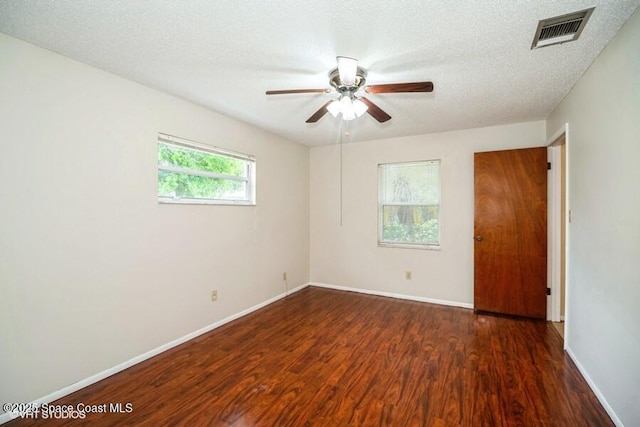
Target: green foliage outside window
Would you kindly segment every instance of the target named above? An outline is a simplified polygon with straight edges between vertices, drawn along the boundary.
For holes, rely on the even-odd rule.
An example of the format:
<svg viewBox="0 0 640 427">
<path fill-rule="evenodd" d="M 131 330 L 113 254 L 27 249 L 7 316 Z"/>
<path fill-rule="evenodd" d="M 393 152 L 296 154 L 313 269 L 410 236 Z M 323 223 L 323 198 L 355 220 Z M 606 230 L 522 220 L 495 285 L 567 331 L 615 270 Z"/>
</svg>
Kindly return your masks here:
<svg viewBox="0 0 640 427">
<path fill-rule="evenodd" d="M 438 206 L 383 206 L 383 241 L 402 242 L 417 244 L 426 244 L 437 243 L 439 239 Z"/>
<path fill-rule="evenodd" d="M 234 194 L 244 195 L 246 188 L 246 181 L 229 179 L 225 179 L 225 176 L 234 177 L 246 177 L 246 162 L 242 160 L 163 143 L 158 143 L 158 166 L 173 166 L 183 169 L 179 171 L 158 170 L 158 195 L 162 197 L 170 197 L 204 199 L 232 199 L 237 198 Z M 221 175 L 221 177 L 201 176 L 196 173 L 203 172 Z M 192 170 L 195 174 L 188 174 Z"/>
</svg>

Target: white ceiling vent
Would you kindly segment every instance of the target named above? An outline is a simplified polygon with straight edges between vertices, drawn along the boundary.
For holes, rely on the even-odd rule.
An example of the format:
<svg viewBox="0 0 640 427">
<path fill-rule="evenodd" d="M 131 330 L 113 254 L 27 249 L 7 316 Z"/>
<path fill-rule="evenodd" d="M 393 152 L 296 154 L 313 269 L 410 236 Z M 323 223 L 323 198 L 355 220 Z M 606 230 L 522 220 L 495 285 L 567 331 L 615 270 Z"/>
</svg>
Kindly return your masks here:
<svg viewBox="0 0 640 427">
<path fill-rule="evenodd" d="M 580 35 L 593 11 L 594 7 L 577 12 L 568 14 L 539 21 L 531 49 L 533 49 L 576 40 Z"/>
</svg>

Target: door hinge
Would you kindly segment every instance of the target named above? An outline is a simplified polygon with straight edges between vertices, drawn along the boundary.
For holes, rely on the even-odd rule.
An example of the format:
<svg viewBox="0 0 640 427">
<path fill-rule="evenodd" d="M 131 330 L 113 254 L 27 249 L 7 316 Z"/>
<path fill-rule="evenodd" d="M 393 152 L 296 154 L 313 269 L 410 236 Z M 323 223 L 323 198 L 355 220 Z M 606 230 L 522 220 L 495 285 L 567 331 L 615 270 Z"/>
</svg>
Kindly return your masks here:
<svg viewBox="0 0 640 427">
<path fill-rule="evenodd" d="M 547 162 L 547 170 L 551 170 L 551 162 Z"/>
<path fill-rule="evenodd" d="M 551 295 L 551 288 L 547 287 L 546 290 L 546 295 Z"/>
</svg>

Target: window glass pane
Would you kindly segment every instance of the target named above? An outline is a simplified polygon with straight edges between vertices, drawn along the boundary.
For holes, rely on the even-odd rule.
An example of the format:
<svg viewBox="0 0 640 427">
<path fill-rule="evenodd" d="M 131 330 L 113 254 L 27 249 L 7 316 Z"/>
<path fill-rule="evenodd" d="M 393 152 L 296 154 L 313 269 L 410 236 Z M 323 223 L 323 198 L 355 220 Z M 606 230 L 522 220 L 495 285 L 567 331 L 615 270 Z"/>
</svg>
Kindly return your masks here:
<svg viewBox="0 0 640 427">
<path fill-rule="evenodd" d="M 246 161 L 230 157 L 222 156 L 198 150 L 162 143 L 158 143 L 158 165 L 168 166 L 169 165 L 189 169 L 210 172 L 239 177 L 247 177 Z"/>
<path fill-rule="evenodd" d="M 439 244 L 439 224 L 438 220 L 439 212 L 439 207 L 434 205 L 384 205 L 382 208 L 382 241 L 412 244 Z"/>
<path fill-rule="evenodd" d="M 255 205 L 256 189 L 256 162 L 253 156 L 203 144 L 178 137 L 159 133 L 158 138 L 157 150 L 158 180 L 158 199 L 159 203 L 200 204 L 214 204 Z"/>
<path fill-rule="evenodd" d="M 180 198 L 203 199 L 236 200 L 247 200 L 249 197 L 247 193 L 247 182 L 228 179 L 213 178 L 160 170 L 158 173 L 158 195 L 161 197 Z"/>
<path fill-rule="evenodd" d="M 439 162 L 430 161 L 428 162 L 422 162 L 399 164 L 392 164 L 384 165 L 383 171 L 384 175 L 383 204 L 439 204 L 439 192 L 440 188 L 439 175 Z"/>
<path fill-rule="evenodd" d="M 436 160 L 405 163 L 381 164 L 379 170 L 379 243 L 384 246 L 389 245 L 413 245 L 425 247 L 434 247 L 439 246 L 440 174 L 440 161 Z"/>
</svg>

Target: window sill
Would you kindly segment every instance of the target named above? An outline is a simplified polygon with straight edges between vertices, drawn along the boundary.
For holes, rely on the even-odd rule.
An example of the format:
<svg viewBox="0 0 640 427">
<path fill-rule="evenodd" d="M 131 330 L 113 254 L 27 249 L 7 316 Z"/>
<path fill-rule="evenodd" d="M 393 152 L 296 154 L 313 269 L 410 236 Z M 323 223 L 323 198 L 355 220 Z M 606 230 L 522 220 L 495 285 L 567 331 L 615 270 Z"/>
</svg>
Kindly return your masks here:
<svg viewBox="0 0 640 427">
<path fill-rule="evenodd" d="M 204 205 L 215 205 L 238 206 L 254 206 L 257 204 L 255 202 L 243 201 L 233 201 L 211 200 L 185 199 L 180 199 L 162 198 L 158 199 L 158 203 L 163 204 L 181 204 Z"/>
<path fill-rule="evenodd" d="M 441 251 L 441 245 L 428 245 L 410 244 L 396 243 L 382 242 L 378 242 L 378 247 L 389 248 L 412 249 L 424 250 Z"/>
</svg>

